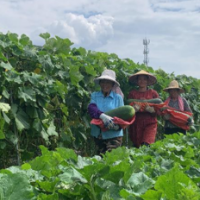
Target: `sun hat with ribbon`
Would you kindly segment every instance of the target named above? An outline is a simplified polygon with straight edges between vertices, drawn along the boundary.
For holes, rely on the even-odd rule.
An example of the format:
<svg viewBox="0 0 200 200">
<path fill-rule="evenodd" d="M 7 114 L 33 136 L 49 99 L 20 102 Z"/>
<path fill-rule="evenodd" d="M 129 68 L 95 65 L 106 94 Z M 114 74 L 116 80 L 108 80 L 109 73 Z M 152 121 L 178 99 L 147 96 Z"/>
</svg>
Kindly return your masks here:
<svg viewBox="0 0 200 200">
<path fill-rule="evenodd" d="M 178 82 L 176 80 L 172 80 L 167 88 L 163 89 L 163 91 L 168 92 L 168 90 L 173 89 L 178 89 L 180 93 L 183 93 L 184 91 L 181 87 L 180 89 Z"/>
<path fill-rule="evenodd" d="M 153 75 L 143 70 L 142 70 L 138 72 L 129 77 L 129 82 L 137 85 L 138 83 L 137 84 L 138 80 L 138 76 L 141 75 L 146 75 L 148 77 L 148 81 L 147 85 L 149 86 L 155 84 L 157 81 L 156 77 Z"/>
<path fill-rule="evenodd" d="M 120 85 L 116 80 L 116 75 L 114 71 L 112 70 L 107 69 L 103 71 L 100 77 L 94 79 L 94 82 L 97 84 L 99 84 L 99 81 L 104 79 L 112 81 L 118 86 L 120 86 Z"/>
</svg>

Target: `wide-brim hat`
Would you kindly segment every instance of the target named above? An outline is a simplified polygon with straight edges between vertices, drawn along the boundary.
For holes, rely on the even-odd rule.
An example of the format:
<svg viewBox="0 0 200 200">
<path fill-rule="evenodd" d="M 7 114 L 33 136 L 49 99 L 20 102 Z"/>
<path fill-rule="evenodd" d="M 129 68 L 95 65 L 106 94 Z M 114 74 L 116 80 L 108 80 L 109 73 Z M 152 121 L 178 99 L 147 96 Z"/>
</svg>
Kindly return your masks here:
<svg viewBox="0 0 200 200">
<path fill-rule="evenodd" d="M 99 81 L 104 79 L 112 81 L 118 86 L 120 86 L 119 82 L 116 81 L 116 75 L 114 71 L 113 70 L 109 70 L 107 69 L 103 71 L 100 77 L 94 79 L 94 82 L 97 84 L 99 84 Z"/>
<path fill-rule="evenodd" d="M 184 91 L 181 87 L 180 89 L 178 82 L 176 80 L 172 80 L 174 81 L 171 81 L 168 87 L 164 89 L 163 90 L 163 91 L 168 92 L 168 90 L 173 89 L 178 89 L 180 93 L 183 93 Z"/>
<path fill-rule="evenodd" d="M 148 86 L 151 85 L 155 84 L 157 81 L 156 77 L 153 75 L 143 70 L 142 70 L 138 72 L 129 77 L 129 82 L 134 84 L 138 85 L 137 81 L 138 83 L 138 76 L 140 75 L 144 75 L 148 76 L 148 80 L 147 84 Z"/>
</svg>

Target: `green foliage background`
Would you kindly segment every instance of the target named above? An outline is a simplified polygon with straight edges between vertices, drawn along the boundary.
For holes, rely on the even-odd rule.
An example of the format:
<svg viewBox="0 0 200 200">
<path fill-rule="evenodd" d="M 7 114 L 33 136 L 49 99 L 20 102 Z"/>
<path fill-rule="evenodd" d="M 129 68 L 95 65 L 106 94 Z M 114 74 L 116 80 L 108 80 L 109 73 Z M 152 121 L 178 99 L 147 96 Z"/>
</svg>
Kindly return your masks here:
<svg viewBox="0 0 200 200">
<path fill-rule="evenodd" d="M 7 34 L 0 33 L 0 75 L 1 81 L 0 90 L 2 107 L 0 106 L 1 113 L 0 120 L 0 168 L 4 168 L 13 164 L 19 165 L 41 154 L 39 145 L 45 145 L 49 150 L 53 150 L 57 147 L 65 147 L 70 148 L 83 156 L 89 156 L 94 155 L 95 151 L 90 133 L 90 119 L 87 113 L 87 107 L 90 100 L 90 93 L 100 88 L 96 87 L 93 81 L 94 77 L 99 76 L 105 68 L 112 69 L 117 73 L 117 79 L 120 83 L 126 99 L 128 93 L 134 86 L 130 85 L 127 78 L 132 74 L 142 69 L 149 71 L 156 76 L 158 81 L 154 88 L 160 95 L 163 100 L 167 97 L 163 90 L 169 83 L 173 79 L 179 80 L 180 85 L 185 91 L 184 96 L 188 101 L 194 113 L 195 126 L 189 131 L 192 133 L 199 130 L 200 112 L 199 90 L 200 86 L 200 80 L 195 78 L 184 75 L 180 75 L 176 76 L 172 73 L 168 74 L 161 69 L 155 70 L 142 64 L 135 63 L 129 59 L 121 59 L 115 54 L 111 54 L 100 52 L 88 51 L 82 47 L 78 48 L 72 48 L 73 43 L 68 39 L 63 39 L 57 36 L 53 39 L 48 32 L 40 35 L 45 40 L 45 44 L 39 47 L 34 45 L 30 39 L 25 35 L 18 36 L 17 34 L 8 32 Z M 162 138 L 163 121 L 159 118 L 159 124 L 157 140 Z"/>
</svg>

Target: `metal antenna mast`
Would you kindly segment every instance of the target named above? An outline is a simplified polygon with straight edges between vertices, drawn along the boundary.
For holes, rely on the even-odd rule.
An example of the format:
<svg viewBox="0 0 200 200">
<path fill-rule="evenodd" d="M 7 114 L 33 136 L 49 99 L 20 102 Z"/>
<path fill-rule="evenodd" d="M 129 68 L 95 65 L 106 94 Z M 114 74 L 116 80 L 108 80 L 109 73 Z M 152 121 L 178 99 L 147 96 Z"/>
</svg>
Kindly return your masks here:
<svg viewBox="0 0 200 200">
<path fill-rule="evenodd" d="M 147 67 L 149 62 L 148 55 L 149 51 L 148 46 L 150 42 L 150 40 L 148 40 L 145 38 L 144 40 L 143 38 L 144 52 L 143 50 L 144 58 L 144 63 Z"/>
</svg>

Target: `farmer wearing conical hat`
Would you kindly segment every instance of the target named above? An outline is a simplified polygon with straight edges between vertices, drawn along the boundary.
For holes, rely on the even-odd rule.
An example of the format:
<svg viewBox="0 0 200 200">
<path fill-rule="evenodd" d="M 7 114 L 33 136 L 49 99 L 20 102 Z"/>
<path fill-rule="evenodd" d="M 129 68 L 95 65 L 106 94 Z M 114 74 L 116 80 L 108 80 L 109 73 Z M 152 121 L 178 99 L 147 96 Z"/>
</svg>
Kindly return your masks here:
<svg viewBox="0 0 200 200">
<path fill-rule="evenodd" d="M 93 136 L 95 144 L 97 148 L 97 154 L 99 155 L 103 154 L 107 151 L 110 151 L 122 145 L 123 130 L 120 128 L 118 124 L 114 124 L 113 119 L 112 117 L 105 114 L 105 112 L 119 107 L 124 105 L 122 94 L 123 93 L 118 94 L 116 91 L 116 88 L 120 89 L 119 86 L 120 86 L 119 82 L 116 81 L 116 75 L 114 71 L 112 70 L 107 69 L 102 72 L 102 73 L 100 77 L 94 79 L 94 82 L 99 85 L 101 89 L 100 91 L 96 91 L 91 94 L 91 99 L 90 103 L 88 107 L 88 112 L 90 115 L 92 119 L 100 119 L 103 121 L 104 125 L 107 129 L 107 131 L 102 132 L 100 128 L 98 126 L 91 124 L 91 135 Z"/>
<path fill-rule="evenodd" d="M 138 148 L 142 145 L 150 145 L 150 144 L 155 142 L 155 139 L 157 131 L 157 119 L 156 114 L 154 108 L 147 105 L 144 110 L 144 111 L 141 112 L 140 105 L 136 104 L 132 106 L 134 106 L 136 113 L 136 118 L 133 124 L 129 126 L 129 133 L 130 139 L 133 143 L 133 147 L 134 146 Z M 129 81 L 131 83 L 138 86 L 138 88 L 136 91 L 135 89 L 129 92 L 128 99 L 150 99 L 157 98 L 159 97 L 158 93 L 154 90 L 153 89 L 149 89 L 148 86 L 153 85 L 157 82 L 157 81 L 156 77 L 149 73 L 143 70 L 140 71 L 130 76 Z"/>
<path fill-rule="evenodd" d="M 178 110 L 182 111 L 186 111 L 192 113 L 191 109 L 186 99 L 180 95 L 180 94 L 184 92 L 184 90 L 183 89 L 179 87 L 179 83 L 175 80 L 172 80 L 167 88 L 166 88 L 162 91 L 168 92 L 169 96 L 166 100 L 165 102 L 166 104 L 167 105 Z M 164 133 L 167 134 L 171 134 L 180 132 L 181 133 L 186 134 L 186 130 L 185 130 L 181 128 L 176 126 L 169 121 L 169 114 L 165 114 L 163 118 L 167 121 L 165 121 L 164 130 L 165 128 Z M 191 125 L 190 123 L 189 125 Z"/>
</svg>

